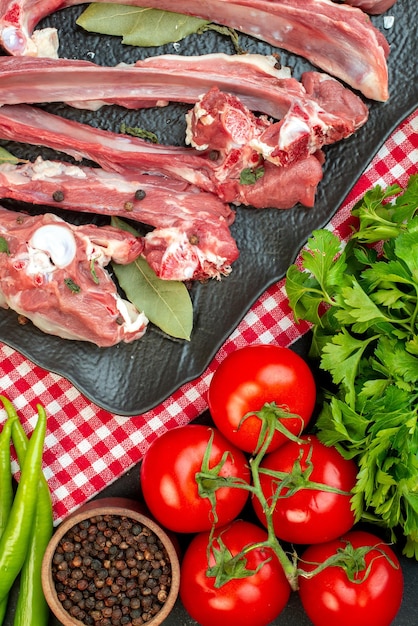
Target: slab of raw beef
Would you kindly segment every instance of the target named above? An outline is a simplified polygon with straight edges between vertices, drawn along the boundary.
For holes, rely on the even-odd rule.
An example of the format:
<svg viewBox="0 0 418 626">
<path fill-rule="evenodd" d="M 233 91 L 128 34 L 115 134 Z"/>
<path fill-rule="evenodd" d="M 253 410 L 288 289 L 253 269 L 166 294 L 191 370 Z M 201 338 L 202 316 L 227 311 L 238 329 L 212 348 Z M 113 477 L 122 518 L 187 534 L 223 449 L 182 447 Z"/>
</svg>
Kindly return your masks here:
<svg viewBox="0 0 418 626">
<path fill-rule="evenodd" d="M 384 36 L 371 22 L 364 12 L 357 8 L 324 0 L 233 0 L 176 0 L 175 12 L 193 15 L 225 25 L 306 58 L 317 67 L 342 80 L 369 98 L 381 101 L 388 100 L 388 73 L 386 60 L 389 53 L 389 46 Z M 42 35 L 42 31 L 32 38 L 33 29 L 44 16 L 70 5 L 80 4 L 82 0 L 17 0 L 13 2 L 0 0 L 0 42 L 10 54 L 25 56 L 57 56 L 58 36 L 49 30 Z M 173 10 L 173 0 L 126 0 L 125 4 Z"/>
<path fill-rule="evenodd" d="M 249 205 L 258 208 L 290 208 L 299 202 L 305 206 L 313 206 L 318 183 L 323 178 L 321 154 L 314 154 L 283 167 L 278 167 L 269 162 L 265 164 L 263 177 L 252 184 L 243 184 L 235 163 L 229 163 L 227 168 L 219 153 L 209 150 L 202 152 L 188 148 L 167 146 L 149 143 L 136 137 L 114 133 L 69 120 L 29 105 L 5 105 L 0 108 L 0 137 L 9 140 L 45 146 L 68 154 L 79 160 L 86 158 L 96 162 L 107 171 L 146 173 L 162 175 L 185 181 L 217 195 L 224 202 Z M 255 164 L 248 163 L 247 168 Z"/>
<path fill-rule="evenodd" d="M 0 306 L 12 309 L 45 332 L 68 339 L 87 341 L 102 347 L 112 346 L 120 342 L 131 342 L 143 336 L 147 325 L 147 318 L 130 303 L 119 296 L 115 285 L 105 267 L 112 260 L 122 263 L 130 263 L 142 252 L 143 241 L 119 229 L 90 225 L 74 227 L 52 214 L 33 216 L 0 207 L 0 241 L 2 245 L 0 255 Z"/>
<path fill-rule="evenodd" d="M 198 188 L 178 180 L 149 175 L 135 175 L 133 171 L 127 171 L 124 175 L 99 168 L 85 167 L 58 161 L 44 160 L 39 156 L 35 161 L 16 164 L 4 163 L 0 165 L 0 198 L 7 198 L 29 203 L 74 211 L 121 217 L 155 227 L 155 231 L 146 234 L 142 254 L 160 278 L 168 280 L 198 280 L 221 277 L 230 273 L 232 264 L 239 256 L 237 245 L 228 229 L 236 217 L 230 206 L 222 202 L 213 194 L 201 192 Z"/>
</svg>

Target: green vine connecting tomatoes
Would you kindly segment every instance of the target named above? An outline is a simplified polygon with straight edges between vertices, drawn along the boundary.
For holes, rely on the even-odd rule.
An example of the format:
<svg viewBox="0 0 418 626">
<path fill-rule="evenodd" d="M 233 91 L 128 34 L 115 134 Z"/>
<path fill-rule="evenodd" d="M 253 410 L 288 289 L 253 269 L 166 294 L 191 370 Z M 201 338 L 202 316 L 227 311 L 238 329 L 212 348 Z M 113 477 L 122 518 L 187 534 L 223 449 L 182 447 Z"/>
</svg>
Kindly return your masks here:
<svg viewBox="0 0 418 626">
<path fill-rule="evenodd" d="M 187 611 L 202 626 L 265 626 L 278 617 L 286 605 L 292 590 L 299 593 L 307 614 L 316 626 L 335 623 L 374 626 L 389 626 L 402 601 L 403 575 L 396 554 L 378 536 L 353 530 L 356 520 L 352 507 L 352 497 L 358 470 L 354 461 L 343 457 L 336 448 L 324 445 L 313 433 L 307 432 L 315 406 L 316 390 L 313 376 L 306 362 L 290 349 L 271 346 L 250 346 L 228 355 L 214 375 L 209 388 L 209 405 L 215 426 L 193 425 L 179 427 L 163 435 L 152 444 L 141 466 L 141 483 L 145 500 L 154 515 L 161 524 L 182 533 L 195 533 L 184 554 L 181 570 L 180 598 Z M 385 610 L 385 586 L 379 582 L 384 570 L 386 589 L 391 588 L 390 608 Z M 312 605 L 323 607 L 316 613 Z"/>
</svg>

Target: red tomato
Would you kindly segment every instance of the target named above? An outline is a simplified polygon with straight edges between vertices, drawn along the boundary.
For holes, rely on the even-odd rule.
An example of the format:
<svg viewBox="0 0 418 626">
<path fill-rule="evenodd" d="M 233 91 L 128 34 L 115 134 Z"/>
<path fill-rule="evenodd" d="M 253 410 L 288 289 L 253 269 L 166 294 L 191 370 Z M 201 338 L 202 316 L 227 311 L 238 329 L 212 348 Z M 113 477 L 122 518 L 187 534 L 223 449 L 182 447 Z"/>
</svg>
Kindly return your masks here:
<svg viewBox="0 0 418 626">
<path fill-rule="evenodd" d="M 181 570 L 180 597 L 184 606 L 194 620 L 202 626 L 265 626 L 277 617 L 285 607 L 290 595 L 290 587 L 280 563 L 274 553 L 267 549 L 254 549 L 248 552 L 247 557 L 246 569 L 254 570 L 267 559 L 258 572 L 244 578 L 230 580 L 219 587 L 215 587 L 215 576 L 207 576 L 208 562 L 207 552 L 209 533 L 200 533 L 194 537 L 186 551 L 182 563 Z M 267 540 L 267 534 L 264 530 L 249 522 L 237 520 L 229 526 L 217 530 L 216 536 L 221 538 L 233 557 L 247 545 Z M 212 551 L 208 565 L 213 566 L 215 561 Z M 217 539 L 214 544 L 215 549 L 220 548 Z"/>
<path fill-rule="evenodd" d="M 219 474 L 223 477 L 239 477 L 249 484 L 250 474 L 247 460 L 242 451 L 236 448 L 215 429 L 202 425 L 188 425 L 168 431 L 154 441 L 144 457 L 141 467 L 140 478 L 143 496 L 148 507 L 156 519 L 167 528 L 177 532 L 198 532 L 210 529 L 212 524 L 211 504 L 209 498 L 200 496 L 195 476 L 201 470 L 204 457 L 212 433 L 213 439 L 209 463 L 210 468 L 216 466 L 225 454 L 225 460 Z M 216 511 L 218 518 L 217 524 L 222 525 L 231 521 L 240 513 L 248 497 L 248 492 L 242 488 L 222 487 L 216 491 Z"/>
<path fill-rule="evenodd" d="M 315 626 L 329 626 L 334 623 L 340 626 L 390 626 L 401 605 L 403 590 L 403 576 L 400 564 L 393 550 L 373 534 L 362 531 L 351 531 L 341 538 L 330 542 L 309 547 L 303 554 L 300 568 L 308 572 L 315 568 L 314 563 L 321 563 L 346 545 L 346 541 L 350 542 L 354 548 L 379 545 L 365 556 L 365 568 L 356 573 L 354 582 L 349 580 L 346 573 L 340 566 L 328 567 L 310 579 L 300 576 L 299 581 L 299 595 L 306 613 Z M 371 571 L 365 572 L 369 566 Z"/>
<path fill-rule="evenodd" d="M 301 488 L 291 495 L 287 495 L 289 490 L 284 486 L 277 502 L 272 515 L 274 529 L 277 537 L 287 542 L 299 544 L 321 543 L 335 538 L 351 529 L 355 521 L 350 502 L 351 496 L 314 489 Z M 302 472 L 311 467 L 310 481 L 327 485 L 345 492 L 350 492 L 356 483 L 357 467 L 353 460 L 345 460 L 336 449 L 322 444 L 317 437 L 305 435 L 300 438 L 305 443 L 301 444 L 290 441 L 264 458 L 260 465 L 261 470 L 271 470 L 290 474 L 300 465 Z M 262 491 L 269 504 L 279 485 L 278 479 L 260 472 L 260 482 Z M 262 524 L 267 522 L 258 498 L 254 497 L 252 502 L 255 511 Z"/>
<path fill-rule="evenodd" d="M 210 384 L 208 394 L 209 409 L 215 424 L 224 435 L 238 447 L 247 452 L 253 453 L 256 449 L 260 433 L 261 421 L 253 414 L 241 423 L 242 418 L 248 413 L 252 414 L 261 410 L 266 403 L 275 403 L 287 412 L 300 416 L 300 418 L 280 418 L 281 422 L 294 434 L 300 434 L 311 418 L 316 398 L 316 388 L 312 372 L 306 362 L 297 354 L 290 349 L 273 345 L 253 345 L 236 350 L 229 354 L 215 371 Z M 268 450 L 272 451 L 288 440 L 286 436 L 277 432 Z"/>
</svg>

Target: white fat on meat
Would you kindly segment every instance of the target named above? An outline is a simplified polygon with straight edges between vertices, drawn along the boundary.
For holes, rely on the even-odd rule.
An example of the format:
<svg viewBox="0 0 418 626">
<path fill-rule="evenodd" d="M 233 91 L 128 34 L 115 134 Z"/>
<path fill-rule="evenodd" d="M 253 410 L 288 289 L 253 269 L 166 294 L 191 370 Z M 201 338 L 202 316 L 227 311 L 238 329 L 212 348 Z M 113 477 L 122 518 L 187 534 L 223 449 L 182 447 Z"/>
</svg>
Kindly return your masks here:
<svg viewBox="0 0 418 626">
<path fill-rule="evenodd" d="M 57 30 L 54 28 L 45 28 L 43 29 L 39 29 L 34 31 L 30 40 L 33 44 L 33 50 L 36 50 L 36 56 L 51 58 L 58 58 L 59 39 Z"/>
<path fill-rule="evenodd" d="M 114 295 L 116 306 L 123 320 L 123 324 L 128 334 L 134 335 L 140 333 L 141 335 L 144 333 L 144 329 L 148 322 L 148 321 L 144 313 L 139 313 L 136 307 L 129 301 L 121 298 L 116 293 Z"/>
<path fill-rule="evenodd" d="M 40 157 L 38 157 L 34 162 L 32 166 L 31 175 L 32 180 L 44 181 L 53 179 L 63 174 L 72 178 L 76 178 L 85 180 L 87 178 L 85 173 L 80 166 L 68 164 L 64 162 L 58 161 L 45 160 Z"/>
</svg>

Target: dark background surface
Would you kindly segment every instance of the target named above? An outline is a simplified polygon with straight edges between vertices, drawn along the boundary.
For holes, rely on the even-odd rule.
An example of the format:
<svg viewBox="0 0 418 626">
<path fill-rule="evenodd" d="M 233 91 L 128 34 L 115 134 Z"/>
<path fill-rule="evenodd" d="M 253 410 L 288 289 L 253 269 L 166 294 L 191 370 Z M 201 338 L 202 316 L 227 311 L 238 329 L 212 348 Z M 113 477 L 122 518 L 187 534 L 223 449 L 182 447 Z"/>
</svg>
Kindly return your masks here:
<svg viewBox="0 0 418 626">
<path fill-rule="evenodd" d="M 313 229 L 319 228 L 327 223 L 390 132 L 417 105 L 416 66 L 417 51 L 416 22 L 416 0 L 399 0 L 389 13 L 395 17 L 394 27 L 384 30 L 382 15 L 371 19 L 387 37 L 391 46 L 389 65 L 391 97 L 387 103 L 370 103 L 370 119 L 354 136 L 327 148 L 323 180 L 320 184 L 314 209 L 306 209 L 299 206 L 287 211 L 272 209 L 259 211 L 249 208 L 238 207 L 236 221 L 231 230 L 237 241 L 241 254 L 230 276 L 220 281 L 213 280 L 205 284 L 194 284 L 191 291 L 194 310 L 194 328 L 190 342 L 170 339 L 151 324 L 144 338 L 132 344 L 123 344 L 105 349 L 83 342 L 72 342 L 44 334 L 30 324 L 23 327 L 17 324 L 16 313 L 0 309 L 0 340 L 17 349 L 36 363 L 69 379 L 88 397 L 101 407 L 119 415 L 133 415 L 143 413 L 160 403 L 184 383 L 194 379 L 204 371 L 219 348 L 260 294 L 271 284 L 282 277 Z M 163 53 L 176 53 L 190 55 L 214 52 L 235 53 L 231 39 L 214 32 L 190 36 L 176 46 L 168 45 L 158 48 L 134 48 L 122 45 L 119 38 L 91 35 L 76 27 L 75 20 L 85 7 L 78 6 L 58 11 L 39 26 L 57 26 L 60 38 L 60 56 L 83 59 L 109 65 Z M 46 107 L 51 111 L 96 126 L 117 131 L 122 121 L 157 133 L 161 143 L 180 145 L 184 143 L 186 105 L 173 105 L 159 110 L 127 111 L 119 107 L 107 107 L 94 114 L 57 104 Z M 12 153 L 23 158 L 33 158 L 40 153 L 47 159 L 54 155 L 50 151 L 8 142 L 6 146 Z M 279 50 L 249 37 L 240 34 L 239 45 L 248 52 L 268 54 Z M 313 67 L 299 57 L 283 52 L 281 56 L 282 63 L 291 67 L 296 78 L 300 79 L 301 73 Z M 70 221 L 82 221 L 90 218 L 63 214 Z"/>
</svg>

